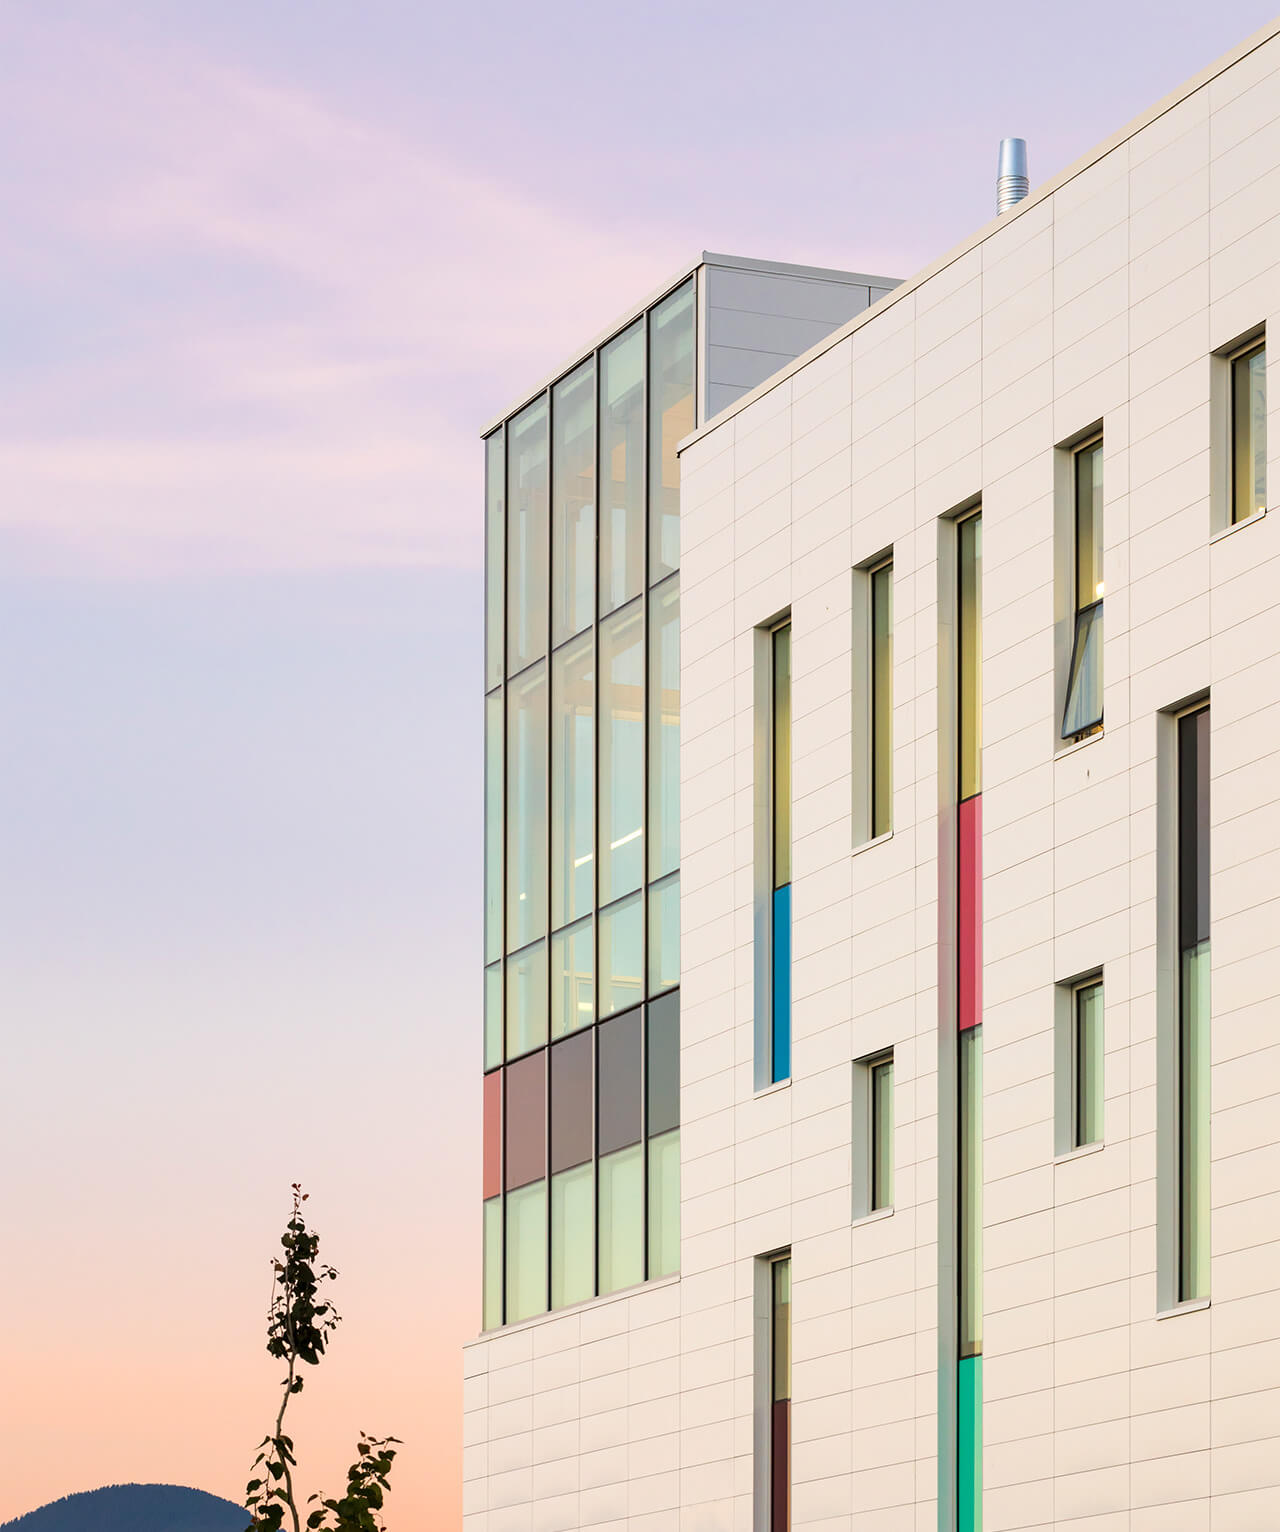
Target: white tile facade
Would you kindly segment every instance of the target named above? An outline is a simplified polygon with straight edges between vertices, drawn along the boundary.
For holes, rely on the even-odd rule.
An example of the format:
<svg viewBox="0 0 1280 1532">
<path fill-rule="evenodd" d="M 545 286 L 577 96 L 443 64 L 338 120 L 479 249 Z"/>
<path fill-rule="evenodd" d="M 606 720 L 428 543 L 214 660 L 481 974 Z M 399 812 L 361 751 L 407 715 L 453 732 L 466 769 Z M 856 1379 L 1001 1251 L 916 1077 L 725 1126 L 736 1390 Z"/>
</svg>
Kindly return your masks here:
<svg viewBox="0 0 1280 1532">
<path fill-rule="evenodd" d="M 1212 538 L 1210 353 L 1259 324 L 1280 337 L 1280 26 L 894 295 L 687 444 L 682 467 L 682 1277 L 477 1340 L 466 1351 L 466 1532 L 753 1532 L 753 1258 L 788 1245 L 793 1252 L 793 1526 L 819 1532 L 931 1532 L 938 1527 L 938 518 L 981 494 L 984 529 L 985 1532 L 1050 1527 L 1096 1532 L 1259 1532 L 1280 1527 L 1280 509 Z M 1157 1319 L 1157 724 L 1159 711 L 1208 690 L 1212 708 L 1212 1305 Z M 789 607 L 793 624 L 793 1081 L 753 1093 L 753 629 Z M 1105 445 L 1105 733 L 1055 757 L 1054 448 L 1101 418 Z M 894 835 L 851 854 L 851 569 L 894 548 Z M 1054 984 L 1100 966 L 1105 974 L 1105 1147 L 1054 1160 Z M 897 1068 L 896 1209 L 891 1217 L 850 1224 L 851 1061 L 892 1044 Z M 1280 486 L 1280 389 L 1272 371 L 1269 492 Z"/>
</svg>

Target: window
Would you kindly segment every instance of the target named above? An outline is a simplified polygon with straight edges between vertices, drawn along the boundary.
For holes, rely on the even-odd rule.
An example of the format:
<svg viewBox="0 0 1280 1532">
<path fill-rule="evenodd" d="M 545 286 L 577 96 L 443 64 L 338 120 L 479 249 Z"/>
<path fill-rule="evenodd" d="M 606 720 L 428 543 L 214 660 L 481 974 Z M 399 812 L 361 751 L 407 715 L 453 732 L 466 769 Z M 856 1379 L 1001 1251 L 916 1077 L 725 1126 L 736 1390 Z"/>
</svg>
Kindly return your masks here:
<svg viewBox="0 0 1280 1532">
<path fill-rule="evenodd" d="M 588 359 L 552 389 L 552 640 L 556 645 L 591 626 L 594 604 L 595 555 L 595 386 L 594 359 Z"/>
<path fill-rule="evenodd" d="M 857 845 L 890 833 L 892 827 L 893 775 L 893 561 L 889 555 L 855 570 L 853 591 L 852 698 L 854 722 L 853 773 L 854 841 Z"/>
<path fill-rule="evenodd" d="M 772 881 L 771 922 L 771 942 L 770 1079 L 775 1082 L 790 1078 L 791 1070 L 791 625 L 789 619 L 773 630 L 771 637 L 772 681 L 771 756 Z"/>
<path fill-rule="evenodd" d="M 894 1198 L 894 1067 L 891 1055 L 872 1064 L 870 1072 L 871 1102 L 871 1207 L 873 1211 L 892 1207 Z"/>
<path fill-rule="evenodd" d="M 771 1264 L 772 1296 L 771 1316 L 770 1499 L 769 1532 L 787 1532 L 790 1527 L 791 1361 L 791 1267 L 790 1255 L 776 1258 Z"/>
<path fill-rule="evenodd" d="M 695 287 L 691 280 L 654 308 L 650 317 L 649 502 L 650 580 L 654 584 L 679 565 L 679 462 L 676 450 L 679 441 L 695 429 Z"/>
<path fill-rule="evenodd" d="M 894 1198 L 894 1060 L 892 1051 L 854 1062 L 852 1085 L 852 1132 L 851 1143 L 852 1215 L 855 1221 L 893 1208 Z"/>
<path fill-rule="evenodd" d="M 975 1026 L 959 1033 L 959 1357 L 957 1373 L 957 1477 L 958 1527 L 961 1532 L 979 1532 L 982 1524 L 982 1400 L 983 1264 L 982 1027 Z"/>
<path fill-rule="evenodd" d="M 486 439 L 485 474 L 486 484 L 485 553 L 486 623 L 485 650 L 485 685 L 487 690 L 499 685 L 503 677 L 504 566 L 505 514 L 505 432 L 500 428 Z"/>
<path fill-rule="evenodd" d="M 643 462 L 645 446 L 644 385 L 645 333 L 642 319 L 601 350 L 599 449 L 599 609 L 602 617 L 640 593 L 643 587 L 645 512 L 643 496 Z"/>
<path fill-rule="evenodd" d="M 1229 466 L 1230 521 L 1237 524 L 1266 509 L 1267 426 L 1266 409 L 1266 354 L 1264 341 L 1258 341 L 1230 359 L 1230 431 Z"/>
<path fill-rule="evenodd" d="M 565 644 L 552 655 L 551 812 L 551 910 L 553 930 L 590 913 L 593 898 L 594 744 L 593 721 L 594 693 L 593 639 L 589 631 Z"/>
<path fill-rule="evenodd" d="M 679 1003 L 676 994 L 668 994 L 647 1007 L 646 1072 L 646 1119 L 649 1205 L 648 1276 L 652 1279 L 679 1271 L 680 1257 Z"/>
<path fill-rule="evenodd" d="M 599 1285 L 602 1295 L 641 1282 L 644 1275 L 644 1225 L 641 1069 L 642 1048 L 641 1012 L 637 1009 L 598 1027 Z"/>
<path fill-rule="evenodd" d="M 980 511 L 960 519 L 957 528 L 959 579 L 958 661 L 959 665 L 959 763 L 958 776 L 959 798 L 963 801 L 981 792 L 982 702 L 982 637 L 981 614 L 982 564 L 982 524 Z"/>
<path fill-rule="evenodd" d="M 1072 551 L 1074 624 L 1061 735 L 1065 739 L 1079 739 L 1101 727 L 1103 715 L 1102 680 L 1103 638 L 1103 442 L 1101 436 L 1075 449 L 1072 464 L 1073 496 L 1073 547 Z"/>
<path fill-rule="evenodd" d="M 1179 968 L 1178 981 L 1178 1298 L 1182 1302 L 1209 1295 L 1210 973 L 1209 878 L 1209 709 L 1205 705 L 1177 719 L 1177 827 Z"/>
<path fill-rule="evenodd" d="M 642 604 L 638 600 L 601 623 L 599 631 L 600 656 L 599 807 L 599 900 L 602 905 L 640 887 L 644 868 L 643 839 L 645 731 L 644 696 L 644 626 Z"/>
<path fill-rule="evenodd" d="M 506 570 L 507 582 L 507 632 L 506 673 L 513 676 L 546 653 L 548 630 L 548 409 L 545 394 L 518 414 L 508 425 Z"/>
<path fill-rule="evenodd" d="M 507 685 L 506 849 L 506 935 L 508 952 L 516 950 L 544 934 L 546 926 L 547 842 L 546 807 L 547 761 L 547 692 L 545 660 L 539 662 Z"/>
<path fill-rule="evenodd" d="M 1102 1142 L 1104 1134 L 1103 1033 L 1103 987 L 1101 981 L 1095 979 L 1076 986 L 1073 992 L 1073 1148 Z"/>
</svg>

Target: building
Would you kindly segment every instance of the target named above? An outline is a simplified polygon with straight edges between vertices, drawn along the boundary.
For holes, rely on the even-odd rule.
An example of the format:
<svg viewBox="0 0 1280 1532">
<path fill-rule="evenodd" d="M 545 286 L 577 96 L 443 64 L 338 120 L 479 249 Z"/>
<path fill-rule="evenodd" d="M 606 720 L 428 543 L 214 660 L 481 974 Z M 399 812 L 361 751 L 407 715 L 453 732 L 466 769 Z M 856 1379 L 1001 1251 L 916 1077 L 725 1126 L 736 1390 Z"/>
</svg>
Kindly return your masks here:
<svg viewBox="0 0 1280 1532">
<path fill-rule="evenodd" d="M 679 1016 L 651 1003 L 646 1042 L 593 1025 L 600 1095 L 596 1194 L 550 1208 L 550 1230 L 597 1218 L 602 1294 L 523 1320 L 509 1308 L 466 1352 L 466 1525 L 471 1532 L 977 1529 L 1268 1529 L 1280 1526 L 1280 571 L 1280 519 L 1268 513 L 1266 332 L 1280 324 L 1280 23 L 1272 25 L 966 242 L 693 426 L 679 453 Z M 658 740 L 647 755 L 649 886 L 649 972 L 669 949 L 655 849 L 669 768 Z M 530 1145 L 507 1066 L 505 1154 L 556 1155 L 594 1126 L 559 1120 L 553 1065 L 549 1132 Z M 648 1202 L 649 1282 L 621 1288 L 614 1262 L 640 1277 L 641 1237 L 612 1230 L 626 1178 Z M 650 730 L 668 728 L 663 617 L 649 595 Z M 599 804 L 599 864 L 632 826 Z M 656 1132 L 617 1180 L 619 1142 L 643 1143 L 642 1099 Z M 596 1011 L 609 1003 L 603 897 Z M 632 702 L 626 756 L 635 769 L 642 741 Z M 490 1179 L 503 1140 L 490 1104 Z M 678 1090 L 662 1050 L 678 1034 Z"/>
</svg>

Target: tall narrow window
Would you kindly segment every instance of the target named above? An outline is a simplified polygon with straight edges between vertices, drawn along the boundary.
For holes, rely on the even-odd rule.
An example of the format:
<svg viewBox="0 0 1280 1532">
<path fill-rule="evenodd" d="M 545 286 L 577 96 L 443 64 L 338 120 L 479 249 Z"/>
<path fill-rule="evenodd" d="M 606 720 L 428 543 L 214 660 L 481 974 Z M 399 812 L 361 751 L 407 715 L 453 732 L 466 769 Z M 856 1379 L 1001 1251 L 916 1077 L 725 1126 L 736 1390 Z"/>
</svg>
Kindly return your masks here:
<svg viewBox="0 0 1280 1532">
<path fill-rule="evenodd" d="M 548 561 L 549 539 L 548 514 L 548 402 L 545 394 L 512 419 L 507 430 L 507 526 L 506 549 L 507 614 L 506 673 L 512 676 L 546 653 L 548 632 Z"/>
<path fill-rule="evenodd" d="M 789 1255 L 772 1262 L 771 1382 L 770 1497 L 769 1532 L 790 1532 L 791 1370 L 791 1263 Z"/>
<path fill-rule="evenodd" d="M 871 759 L 871 838 L 887 834 L 892 827 L 893 763 L 893 618 L 892 613 L 893 565 L 891 559 L 871 571 L 871 665 L 870 669 Z"/>
<path fill-rule="evenodd" d="M 1075 619 L 1062 730 L 1063 739 L 1079 738 L 1099 728 L 1103 717 L 1102 674 L 1103 648 L 1103 441 L 1098 438 L 1078 448 L 1073 455 L 1074 520 L 1073 558 Z"/>
<path fill-rule="evenodd" d="M 1266 509 L 1267 424 L 1266 415 L 1266 354 L 1264 342 L 1258 342 L 1230 360 L 1231 384 L 1230 395 L 1231 437 L 1229 454 L 1231 519 L 1233 523 L 1242 521 Z"/>
<path fill-rule="evenodd" d="M 1180 954 L 1178 1079 L 1179 1205 L 1179 1295 L 1181 1302 L 1209 1295 L 1210 972 L 1209 875 L 1209 711 L 1207 706 L 1178 718 L 1178 917 Z"/>
<path fill-rule="evenodd" d="M 557 644 L 588 627 L 593 622 L 595 571 L 595 360 L 587 360 L 552 389 L 552 643 Z"/>
<path fill-rule="evenodd" d="M 870 1168 L 871 1174 L 871 1211 L 892 1208 L 894 1199 L 894 1076 L 893 1059 L 891 1055 L 873 1063 L 870 1068 L 871 1146 Z"/>
<path fill-rule="evenodd" d="M 639 321 L 601 350 L 599 441 L 599 611 L 604 616 L 640 593 L 643 587 L 645 528 L 644 478 L 645 422 L 644 399 L 645 321 Z"/>
<path fill-rule="evenodd" d="M 982 1206 L 983 1179 L 982 1108 L 982 1029 L 979 1025 L 959 1033 L 959 1317 L 957 1500 L 959 1532 L 980 1532 L 982 1524 L 982 1333 L 983 1329 Z"/>
<path fill-rule="evenodd" d="M 982 530 L 981 513 L 966 516 L 958 525 L 959 590 L 959 796 L 962 801 L 981 792 L 982 702 L 982 637 L 981 622 Z"/>
<path fill-rule="evenodd" d="M 486 513 L 485 588 L 486 592 L 485 687 L 489 690 L 500 683 L 504 675 L 503 654 L 504 606 L 505 476 L 505 431 L 501 427 L 485 440 Z"/>
<path fill-rule="evenodd" d="M 650 316 L 649 490 L 650 583 L 655 583 L 679 566 L 679 462 L 676 449 L 680 440 L 695 429 L 695 286 L 691 280 L 654 308 Z"/>
<path fill-rule="evenodd" d="M 1073 1059 L 1074 1083 L 1074 1145 L 1078 1147 L 1103 1142 L 1103 1080 L 1103 987 L 1101 981 L 1094 980 L 1078 986 L 1073 993 L 1074 1018 Z"/>
<path fill-rule="evenodd" d="M 790 1078 L 791 1068 L 791 626 L 789 619 L 772 632 L 772 731 L 771 735 L 772 841 L 772 900 L 771 1077 L 774 1082 Z"/>
</svg>

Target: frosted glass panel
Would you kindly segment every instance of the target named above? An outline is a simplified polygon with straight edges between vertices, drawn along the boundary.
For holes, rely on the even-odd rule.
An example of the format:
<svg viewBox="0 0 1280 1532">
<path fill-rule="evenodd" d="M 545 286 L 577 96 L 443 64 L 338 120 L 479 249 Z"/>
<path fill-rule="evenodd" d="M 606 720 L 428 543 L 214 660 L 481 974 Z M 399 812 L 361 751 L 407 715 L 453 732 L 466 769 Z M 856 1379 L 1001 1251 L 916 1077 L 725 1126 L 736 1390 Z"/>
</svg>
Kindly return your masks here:
<svg viewBox="0 0 1280 1532">
<path fill-rule="evenodd" d="M 644 752 L 645 748 L 643 612 L 641 602 L 635 602 L 600 625 L 600 687 L 599 788 L 600 796 L 599 853 L 599 899 L 602 906 L 640 886 L 643 869 Z"/>
<path fill-rule="evenodd" d="M 590 912 L 593 894 L 594 747 L 593 716 L 594 699 L 593 638 L 588 631 L 552 655 L 552 850 L 552 929 Z"/>
<path fill-rule="evenodd" d="M 547 1306 L 546 1241 L 546 1182 L 540 1181 L 507 1194 L 506 1199 L 506 1319 L 509 1324 L 544 1312 Z"/>
<path fill-rule="evenodd" d="M 599 1248 L 600 1290 L 602 1295 L 643 1281 L 642 1209 L 643 1205 L 643 1149 L 637 1144 L 600 1159 L 599 1165 Z"/>
<path fill-rule="evenodd" d="M 695 429 L 695 373 L 696 331 L 695 286 L 692 279 L 650 312 L 649 489 L 650 582 L 655 583 L 679 566 L 679 460 L 676 449 L 679 441 Z"/>
<path fill-rule="evenodd" d="M 677 575 L 652 592 L 650 606 L 649 663 L 649 877 L 655 879 L 678 868 L 680 857 L 679 833 L 680 803 L 680 697 L 679 586 Z"/>
<path fill-rule="evenodd" d="M 649 1279 L 678 1272 L 680 1264 L 680 1139 L 679 1128 L 649 1140 Z"/>
<path fill-rule="evenodd" d="M 643 587 L 644 535 L 643 464 L 645 430 L 644 409 L 644 325 L 640 320 L 601 351 L 599 473 L 599 610 L 603 616 L 640 593 Z"/>
<path fill-rule="evenodd" d="M 553 643 L 557 644 L 592 624 L 595 568 L 595 388 L 594 361 L 589 359 L 553 389 L 552 584 L 552 613 Z"/>
<path fill-rule="evenodd" d="M 514 418 L 508 425 L 507 483 L 507 675 L 513 675 L 546 653 L 548 628 L 548 551 L 549 547 L 547 402 L 545 395 Z"/>
<path fill-rule="evenodd" d="M 594 1295 L 594 1167 L 587 1163 L 552 1178 L 551 1233 L 551 1304 L 554 1309 L 582 1302 Z"/>
</svg>

